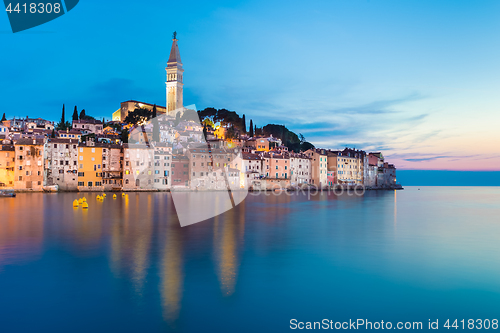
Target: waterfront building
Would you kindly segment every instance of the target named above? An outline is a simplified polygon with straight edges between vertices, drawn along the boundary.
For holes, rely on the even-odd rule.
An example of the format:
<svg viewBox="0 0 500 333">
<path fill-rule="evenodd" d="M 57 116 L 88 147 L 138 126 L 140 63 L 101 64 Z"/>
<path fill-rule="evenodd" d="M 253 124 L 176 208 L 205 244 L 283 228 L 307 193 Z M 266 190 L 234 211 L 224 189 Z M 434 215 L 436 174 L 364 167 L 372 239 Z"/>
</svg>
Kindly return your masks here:
<svg viewBox="0 0 500 333">
<path fill-rule="evenodd" d="M 101 143 L 102 147 L 102 183 L 105 191 L 120 190 L 122 189 L 123 176 L 122 172 L 123 166 L 123 150 L 121 145 L 117 144 Z"/>
<path fill-rule="evenodd" d="M 364 174 L 364 160 L 365 152 L 347 148 L 342 151 L 336 153 L 338 154 L 337 161 L 337 183 L 350 185 L 363 184 Z"/>
<path fill-rule="evenodd" d="M 0 189 L 5 188 L 14 188 L 15 170 L 14 172 L 15 164 L 15 147 L 11 144 L 4 143 L 0 145 Z"/>
<path fill-rule="evenodd" d="M 166 190 L 170 188 L 171 182 L 171 171 L 172 151 L 172 147 L 164 143 L 156 143 L 154 149 L 154 188 L 160 190 Z"/>
<path fill-rule="evenodd" d="M 189 175 L 190 169 L 189 165 L 190 161 L 188 157 L 182 154 L 172 154 L 171 173 L 171 180 L 172 178 L 171 186 L 172 188 L 179 187 L 189 187 L 189 181 L 190 177 Z"/>
<path fill-rule="evenodd" d="M 328 167 L 326 150 L 322 149 L 312 148 L 305 152 L 305 155 L 311 159 L 311 184 L 319 188 L 323 188 L 323 187 L 327 186 L 327 165 Z"/>
<path fill-rule="evenodd" d="M 15 141 L 15 161 L 14 184 L 14 188 L 17 190 L 41 191 L 43 186 L 44 168 L 43 164 L 44 150 L 44 139 L 31 139 L 23 138 Z"/>
<path fill-rule="evenodd" d="M 250 188 L 261 188 L 261 179 L 265 175 L 263 174 L 264 168 L 263 158 L 260 154 L 247 153 L 243 152 L 240 159 L 241 161 L 241 174 L 242 186 Z"/>
<path fill-rule="evenodd" d="M 75 130 L 79 131 L 84 134 L 102 134 L 103 132 L 103 125 L 102 121 L 98 120 L 73 120 L 72 124 L 72 128 Z"/>
<path fill-rule="evenodd" d="M 306 185 L 311 183 L 311 159 L 304 154 L 300 153 L 290 153 L 290 170 L 291 186 L 301 186 Z"/>
<path fill-rule="evenodd" d="M 153 173 L 154 169 L 153 165 L 154 157 L 154 150 L 150 145 L 140 144 L 129 144 L 123 144 L 124 165 L 123 180 L 123 190 L 150 190 L 154 189 L 153 181 L 154 179 Z"/>
<path fill-rule="evenodd" d="M 59 189 L 67 191 L 76 191 L 78 188 L 78 139 L 72 139 L 50 138 L 45 142 L 44 157 L 44 185 L 52 186 L 53 185 L 58 185 Z"/>
<path fill-rule="evenodd" d="M 96 143 L 90 140 L 85 143 L 80 143 L 78 149 L 78 191 L 103 191 L 104 189 L 102 182 L 102 163 L 103 151 L 102 145 Z"/>
</svg>

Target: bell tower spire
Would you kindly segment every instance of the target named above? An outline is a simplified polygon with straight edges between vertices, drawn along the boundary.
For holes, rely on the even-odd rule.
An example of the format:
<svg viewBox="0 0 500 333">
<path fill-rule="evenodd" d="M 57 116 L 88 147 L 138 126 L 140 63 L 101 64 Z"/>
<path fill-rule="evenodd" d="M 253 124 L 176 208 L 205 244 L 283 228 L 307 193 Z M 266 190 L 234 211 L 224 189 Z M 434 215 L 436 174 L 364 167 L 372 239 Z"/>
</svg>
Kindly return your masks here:
<svg viewBox="0 0 500 333">
<path fill-rule="evenodd" d="M 166 69 L 166 103 L 167 114 L 171 115 L 175 115 L 173 111 L 179 109 L 183 107 L 183 72 L 184 72 L 179 50 L 177 42 L 177 33 L 174 31 L 173 36 L 171 50 Z"/>
</svg>

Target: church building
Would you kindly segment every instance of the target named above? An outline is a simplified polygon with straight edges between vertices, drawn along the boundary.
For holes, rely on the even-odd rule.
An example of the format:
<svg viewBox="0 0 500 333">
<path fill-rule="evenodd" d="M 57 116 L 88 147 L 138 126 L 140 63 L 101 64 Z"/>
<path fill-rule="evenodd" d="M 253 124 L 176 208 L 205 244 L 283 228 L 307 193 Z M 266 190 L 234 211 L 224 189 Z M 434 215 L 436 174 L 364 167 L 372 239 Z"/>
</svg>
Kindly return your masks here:
<svg viewBox="0 0 500 333">
<path fill-rule="evenodd" d="M 165 114 L 175 117 L 176 113 L 184 110 L 183 105 L 183 72 L 184 72 L 176 36 L 176 32 L 174 32 L 172 45 L 169 58 L 167 62 L 166 73 L 166 106 L 157 106 L 157 111 L 158 115 Z M 129 113 L 133 111 L 137 108 L 143 108 L 152 110 L 154 104 L 134 100 L 130 100 L 121 103 L 121 107 L 113 113 L 112 120 L 123 122 Z"/>
</svg>

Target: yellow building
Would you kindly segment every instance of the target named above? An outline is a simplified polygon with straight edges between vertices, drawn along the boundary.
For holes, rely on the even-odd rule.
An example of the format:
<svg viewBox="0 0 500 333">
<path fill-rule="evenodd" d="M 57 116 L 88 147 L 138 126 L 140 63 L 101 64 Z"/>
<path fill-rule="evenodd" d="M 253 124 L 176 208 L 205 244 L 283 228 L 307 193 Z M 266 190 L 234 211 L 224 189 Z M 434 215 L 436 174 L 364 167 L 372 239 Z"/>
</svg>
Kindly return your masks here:
<svg viewBox="0 0 500 333">
<path fill-rule="evenodd" d="M 104 145 L 88 141 L 87 145 L 81 144 L 78 148 L 78 191 L 103 191 L 104 189 L 102 180 L 103 178 L 102 161 L 103 153 L 103 146 Z"/>
<path fill-rule="evenodd" d="M 1 144 L 0 147 L 0 189 L 5 188 L 14 188 L 14 181 L 15 153 L 15 149 L 14 145 Z"/>
</svg>

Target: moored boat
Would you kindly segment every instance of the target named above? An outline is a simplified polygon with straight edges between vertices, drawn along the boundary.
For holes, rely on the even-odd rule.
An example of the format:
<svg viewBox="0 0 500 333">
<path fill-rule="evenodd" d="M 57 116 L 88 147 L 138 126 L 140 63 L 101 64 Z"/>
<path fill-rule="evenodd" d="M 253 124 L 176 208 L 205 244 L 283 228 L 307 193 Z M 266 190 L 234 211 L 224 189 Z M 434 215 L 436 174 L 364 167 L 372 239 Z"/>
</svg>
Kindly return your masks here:
<svg viewBox="0 0 500 333">
<path fill-rule="evenodd" d="M 44 192 L 57 192 L 58 190 L 58 185 L 53 185 L 51 186 L 43 186 L 42 188 Z"/>
<path fill-rule="evenodd" d="M 16 197 L 16 193 L 12 190 L 0 190 L 0 197 Z"/>
</svg>

